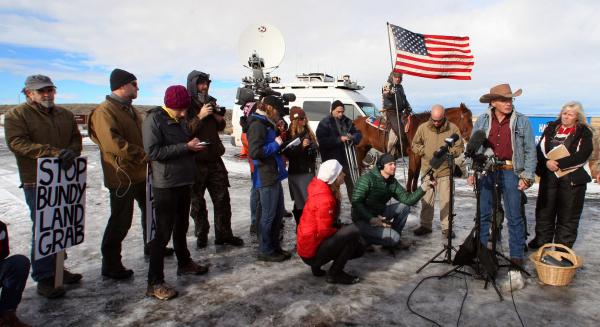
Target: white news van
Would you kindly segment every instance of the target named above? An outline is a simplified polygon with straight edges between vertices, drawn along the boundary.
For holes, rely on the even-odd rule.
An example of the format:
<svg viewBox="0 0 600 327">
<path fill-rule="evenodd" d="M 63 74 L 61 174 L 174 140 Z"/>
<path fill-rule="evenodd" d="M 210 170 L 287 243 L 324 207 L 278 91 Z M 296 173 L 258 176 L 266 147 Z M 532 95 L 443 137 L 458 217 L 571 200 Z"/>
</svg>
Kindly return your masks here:
<svg viewBox="0 0 600 327">
<path fill-rule="evenodd" d="M 345 115 L 352 119 L 362 116 L 374 115 L 378 113 L 377 109 L 373 103 L 360 93 L 358 91 L 364 88 L 356 83 L 351 81 L 348 75 L 338 79 L 326 74 L 320 73 L 305 74 L 297 75 L 297 81 L 290 83 L 271 83 L 270 86 L 273 90 L 282 94 L 287 93 L 293 93 L 296 97 L 296 101 L 290 102 L 289 107 L 298 106 L 304 110 L 310 120 L 310 126 L 315 133 L 320 120 L 330 114 L 331 105 L 335 100 L 339 100 L 345 105 Z M 234 146 L 241 146 L 241 135 L 242 129 L 239 123 L 240 116 L 243 114 L 239 105 L 233 106 L 232 118 L 233 132 L 231 141 Z"/>
</svg>

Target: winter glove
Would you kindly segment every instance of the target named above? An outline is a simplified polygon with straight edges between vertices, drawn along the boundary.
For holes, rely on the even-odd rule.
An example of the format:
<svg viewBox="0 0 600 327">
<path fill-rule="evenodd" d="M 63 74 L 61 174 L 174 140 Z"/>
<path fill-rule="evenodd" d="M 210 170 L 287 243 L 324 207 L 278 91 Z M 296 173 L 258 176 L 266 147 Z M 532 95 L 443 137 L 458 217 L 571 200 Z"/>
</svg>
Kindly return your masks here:
<svg viewBox="0 0 600 327">
<path fill-rule="evenodd" d="M 74 160 L 78 157 L 77 156 L 74 151 L 73 151 L 69 149 L 62 149 L 59 153 L 58 157 L 61 161 L 61 166 L 63 170 L 67 170 L 74 164 Z"/>
<path fill-rule="evenodd" d="M 379 227 L 390 227 L 389 221 L 386 220 L 386 218 L 380 215 L 378 215 L 378 216 L 370 218 L 369 222 L 372 226 Z"/>
<path fill-rule="evenodd" d="M 432 176 L 429 175 L 427 175 L 423 177 L 422 180 L 421 188 L 426 192 L 433 188 L 435 185 L 435 180 L 430 177 Z"/>
</svg>

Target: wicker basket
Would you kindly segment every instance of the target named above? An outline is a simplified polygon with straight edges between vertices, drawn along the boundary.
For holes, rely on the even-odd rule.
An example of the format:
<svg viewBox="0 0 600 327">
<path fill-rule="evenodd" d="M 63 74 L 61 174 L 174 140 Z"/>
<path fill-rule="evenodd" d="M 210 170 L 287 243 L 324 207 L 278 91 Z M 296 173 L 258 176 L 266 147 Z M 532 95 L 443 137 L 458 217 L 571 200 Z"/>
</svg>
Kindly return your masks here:
<svg viewBox="0 0 600 327">
<path fill-rule="evenodd" d="M 582 266 L 583 262 L 582 258 L 576 255 L 573 250 L 561 244 L 548 243 L 539 248 L 539 250 L 531 255 L 530 259 L 535 265 L 539 280 L 545 284 L 556 286 L 566 286 L 571 282 L 575 274 L 576 270 Z M 569 260 L 575 264 L 571 267 L 559 267 L 546 264 L 541 261 L 542 256 L 546 254 L 549 255 L 560 261 L 563 257 Z M 547 250 L 550 248 L 561 248 L 568 252 L 552 250 Z"/>
</svg>

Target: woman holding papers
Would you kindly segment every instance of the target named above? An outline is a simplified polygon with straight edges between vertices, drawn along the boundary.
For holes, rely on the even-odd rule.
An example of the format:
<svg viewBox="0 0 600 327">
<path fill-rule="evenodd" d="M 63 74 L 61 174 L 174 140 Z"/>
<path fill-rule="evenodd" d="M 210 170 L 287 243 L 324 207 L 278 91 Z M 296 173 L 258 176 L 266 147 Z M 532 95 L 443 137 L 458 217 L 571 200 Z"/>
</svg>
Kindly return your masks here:
<svg viewBox="0 0 600 327">
<path fill-rule="evenodd" d="M 578 226 L 583 207 L 587 183 L 591 181 L 589 174 L 583 168 L 593 150 L 592 139 L 594 131 L 592 127 L 588 125 L 580 102 L 568 102 L 562 108 L 557 120 L 549 123 L 545 129 L 537 147 L 538 164 L 536 173 L 540 178 L 539 192 L 536 207 L 536 236 L 529 244 L 530 249 L 537 248 L 546 243 L 559 243 L 572 248 L 576 239 Z"/>
<path fill-rule="evenodd" d="M 304 111 L 299 107 L 292 107 L 290 111 L 290 126 L 287 131 L 286 136 L 287 143 L 282 152 L 289 159 L 288 176 L 288 181 L 291 198 L 294 202 L 293 214 L 297 225 L 298 225 L 307 196 L 307 187 L 311 180 L 315 175 L 318 150 L 316 138 L 308 123 L 308 119 Z"/>
</svg>

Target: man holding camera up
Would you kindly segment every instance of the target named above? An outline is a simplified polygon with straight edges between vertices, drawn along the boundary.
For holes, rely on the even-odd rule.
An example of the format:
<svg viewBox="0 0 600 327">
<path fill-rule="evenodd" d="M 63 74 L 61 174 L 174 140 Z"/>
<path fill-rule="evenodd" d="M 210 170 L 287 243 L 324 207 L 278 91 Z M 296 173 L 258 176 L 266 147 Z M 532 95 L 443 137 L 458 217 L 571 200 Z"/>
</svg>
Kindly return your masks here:
<svg viewBox="0 0 600 327">
<path fill-rule="evenodd" d="M 480 241 L 483 245 L 487 245 L 492 212 L 495 179 L 497 179 L 499 190 L 503 198 L 504 211 L 508 222 L 510 258 L 513 263 L 519 265 L 523 264 L 525 237 L 523 220 L 524 218 L 521 214 L 521 192 L 533 185 L 537 160 L 534 138 L 528 118 L 514 110 L 513 99 L 523 92 L 519 88 L 514 94 L 508 84 L 501 84 L 491 88 L 489 93 L 481 96 L 480 102 L 489 104 L 488 111 L 479 116 L 473 128 L 473 136 L 478 131 L 483 130 L 487 138 L 487 145 L 493 150 L 494 160 L 504 163 L 500 165 L 496 165 L 494 173 L 480 177 Z M 522 276 L 519 271 L 510 271 L 508 285 L 523 285 Z M 470 176 L 468 180 L 469 185 L 474 185 L 476 177 Z"/>
<path fill-rule="evenodd" d="M 421 174 L 425 174 L 430 168 L 429 163 L 435 155 L 433 154 L 446 144 L 445 140 L 454 134 L 461 135 L 457 126 L 445 118 L 445 111 L 442 105 L 436 104 L 431 107 L 431 116 L 429 121 L 419 126 L 412 141 L 412 151 L 417 155 L 421 157 Z M 443 237 L 448 236 L 448 221 L 450 198 L 450 170 L 446 159 L 440 166 L 432 173 L 437 185 L 436 188 L 429 189 L 421 200 L 420 227 L 413 231 L 415 235 L 420 236 L 428 234 L 432 232 L 432 226 L 435 198 L 436 192 L 439 197 L 440 207 L 440 219 Z M 464 148 L 462 139 L 459 138 L 449 149 L 450 154 L 457 156 L 462 152 Z M 445 154 L 442 158 L 446 158 Z"/>
<path fill-rule="evenodd" d="M 191 215 L 194 221 L 198 248 L 206 248 L 208 241 L 208 234 L 210 227 L 204 194 L 207 188 L 213 203 L 214 214 L 215 244 L 219 245 L 228 244 L 241 247 L 244 243 L 242 239 L 233 235 L 231 228 L 231 213 L 230 196 L 228 191 L 229 183 L 227 170 L 221 156 L 226 152 L 218 133 L 224 130 L 226 124 L 224 116 L 225 109 L 216 105 L 216 99 L 210 96 L 208 92 L 210 85 L 210 75 L 193 69 L 187 76 L 187 90 L 191 98 L 191 104 L 188 113 L 188 124 L 191 134 L 202 142 L 207 150 L 195 153 L 195 160 L 197 171 L 195 182 L 192 188 Z"/>
<path fill-rule="evenodd" d="M 411 206 L 417 203 L 435 183 L 428 176 L 423 179 L 422 185 L 413 192 L 407 192 L 395 178 L 396 164 L 392 154 L 383 154 L 379 159 L 375 167 L 367 173 L 359 177 L 352 195 L 352 218 L 365 240 L 370 244 L 382 245 L 389 248 L 408 249 L 408 244 L 401 243 L 400 236 L 406 222 Z M 400 202 L 389 205 L 386 204 L 392 197 Z"/>
</svg>

